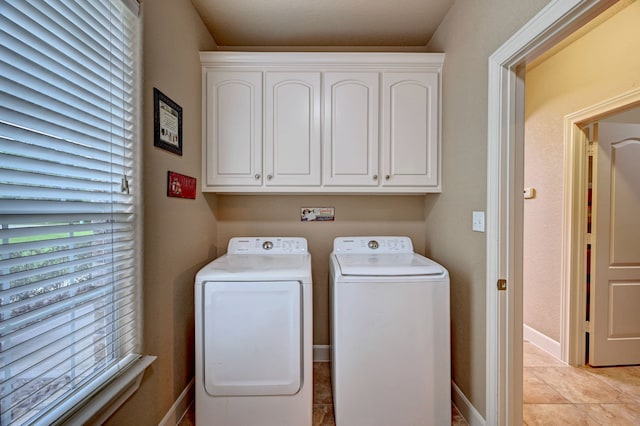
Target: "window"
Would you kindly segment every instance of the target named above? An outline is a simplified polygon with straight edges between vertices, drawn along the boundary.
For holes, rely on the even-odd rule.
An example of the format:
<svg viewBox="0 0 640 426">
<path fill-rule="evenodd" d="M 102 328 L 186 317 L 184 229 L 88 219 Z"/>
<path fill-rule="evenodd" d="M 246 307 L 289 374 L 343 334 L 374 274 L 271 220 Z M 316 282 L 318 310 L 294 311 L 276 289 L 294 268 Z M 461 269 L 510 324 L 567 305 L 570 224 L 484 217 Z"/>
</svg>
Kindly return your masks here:
<svg viewBox="0 0 640 426">
<path fill-rule="evenodd" d="M 139 98 L 140 64 L 138 3 L 134 0 L 3 0 L 0 6 L 0 425 L 49 424 L 74 410 L 139 357 L 140 344 L 139 291 L 140 286 L 139 185 Z"/>
</svg>

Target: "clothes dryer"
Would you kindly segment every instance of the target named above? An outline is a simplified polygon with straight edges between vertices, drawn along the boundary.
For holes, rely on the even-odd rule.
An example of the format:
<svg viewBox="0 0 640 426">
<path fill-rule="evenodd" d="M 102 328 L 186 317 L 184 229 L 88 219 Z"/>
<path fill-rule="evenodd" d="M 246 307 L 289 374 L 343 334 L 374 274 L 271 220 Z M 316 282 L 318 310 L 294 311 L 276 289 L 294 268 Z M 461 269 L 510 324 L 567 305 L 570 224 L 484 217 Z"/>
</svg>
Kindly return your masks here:
<svg viewBox="0 0 640 426">
<path fill-rule="evenodd" d="M 231 238 L 226 254 L 213 261 L 199 271 L 195 281 L 195 293 L 196 425 L 232 426 L 270 425 L 310 426 L 312 422 L 312 289 L 311 259 L 305 238 L 251 238 Z"/>
<path fill-rule="evenodd" d="M 440 425 L 451 425 L 449 282 L 448 271 L 439 264 L 414 252 L 409 237 L 341 237 L 335 239 L 330 261 L 332 376 L 334 413 L 337 426 Z"/>
</svg>

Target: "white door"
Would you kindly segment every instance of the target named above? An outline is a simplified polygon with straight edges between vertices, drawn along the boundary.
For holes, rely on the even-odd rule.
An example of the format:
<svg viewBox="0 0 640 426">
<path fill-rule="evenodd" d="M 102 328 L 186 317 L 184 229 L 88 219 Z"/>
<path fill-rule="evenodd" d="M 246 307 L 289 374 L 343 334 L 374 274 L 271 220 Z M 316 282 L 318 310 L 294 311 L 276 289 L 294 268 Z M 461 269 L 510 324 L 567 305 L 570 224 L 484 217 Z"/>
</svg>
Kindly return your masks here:
<svg viewBox="0 0 640 426">
<path fill-rule="evenodd" d="M 598 126 L 597 147 L 593 180 L 593 221 L 595 240 L 592 249 L 592 282 L 590 315 L 589 364 L 596 366 L 640 364 L 640 171 L 640 125 L 600 122 Z"/>
<path fill-rule="evenodd" d="M 378 186 L 378 150 L 379 72 L 325 72 L 323 79 L 324 118 L 323 137 L 323 183 L 329 186 Z"/>
<path fill-rule="evenodd" d="M 267 72 L 265 83 L 265 183 L 269 186 L 287 186 L 320 185 L 320 72 Z"/>
<path fill-rule="evenodd" d="M 267 281 L 263 282 L 205 282 L 203 290 L 203 311 L 202 325 L 203 341 L 204 386 L 208 394 L 214 396 L 287 395 L 296 395 L 302 385 L 302 288 L 298 281 Z"/>
</svg>

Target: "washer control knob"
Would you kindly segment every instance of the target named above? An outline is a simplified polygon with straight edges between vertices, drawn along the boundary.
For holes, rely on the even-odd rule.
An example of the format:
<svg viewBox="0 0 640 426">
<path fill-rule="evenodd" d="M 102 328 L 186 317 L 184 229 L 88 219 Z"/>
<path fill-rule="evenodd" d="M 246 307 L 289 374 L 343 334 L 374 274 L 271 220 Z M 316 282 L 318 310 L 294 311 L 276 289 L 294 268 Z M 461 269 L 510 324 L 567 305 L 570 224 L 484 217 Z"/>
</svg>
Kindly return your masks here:
<svg viewBox="0 0 640 426">
<path fill-rule="evenodd" d="M 379 248 L 379 244 L 378 242 L 374 240 L 370 240 L 368 243 L 368 247 L 371 249 L 377 249 Z"/>
<path fill-rule="evenodd" d="M 271 241 L 266 241 L 262 244 L 262 248 L 265 250 L 271 250 L 273 247 L 273 242 Z"/>
</svg>

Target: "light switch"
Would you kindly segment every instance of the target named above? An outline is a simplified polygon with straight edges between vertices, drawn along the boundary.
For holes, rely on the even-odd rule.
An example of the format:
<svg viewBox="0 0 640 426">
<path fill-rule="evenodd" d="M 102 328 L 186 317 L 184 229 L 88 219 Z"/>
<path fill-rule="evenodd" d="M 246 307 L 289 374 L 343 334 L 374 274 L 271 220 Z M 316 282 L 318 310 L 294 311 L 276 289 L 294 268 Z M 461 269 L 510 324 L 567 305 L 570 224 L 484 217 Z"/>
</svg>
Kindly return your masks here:
<svg viewBox="0 0 640 426">
<path fill-rule="evenodd" d="M 481 232 L 485 232 L 485 215 L 484 211 L 473 211 L 472 214 L 472 230 L 474 231 Z"/>
</svg>

